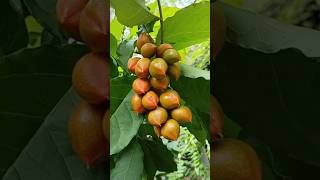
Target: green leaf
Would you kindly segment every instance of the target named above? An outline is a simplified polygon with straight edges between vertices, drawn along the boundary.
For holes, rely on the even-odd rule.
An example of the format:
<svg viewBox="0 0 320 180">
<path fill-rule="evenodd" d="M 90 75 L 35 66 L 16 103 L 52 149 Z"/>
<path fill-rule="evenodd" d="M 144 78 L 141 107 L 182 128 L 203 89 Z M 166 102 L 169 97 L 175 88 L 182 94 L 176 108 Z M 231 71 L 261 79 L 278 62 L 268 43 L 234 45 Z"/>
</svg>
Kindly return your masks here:
<svg viewBox="0 0 320 180">
<path fill-rule="evenodd" d="M 145 5 L 145 1 L 143 0 L 134 0 L 126 1 L 124 4 L 124 1 L 120 0 L 111 0 L 111 4 L 115 11 L 118 21 L 122 24 L 129 27 L 132 27 L 136 25 L 146 24 L 150 22 L 158 19 L 158 17 L 157 17 L 150 13 L 150 12 Z"/>
<path fill-rule="evenodd" d="M 140 144 L 135 140 L 120 153 L 120 156 L 116 163 L 115 167 L 111 170 L 111 179 L 114 180 L 141 180 L 143 173 L 143 159 L 144 155 L 142 150 Z"/>
<path fill-rule="evenodd" d="M 117 44 L 118 44 L 117 40 L 113 34 L 110 34 L 110 55 L 115 58 L 117 56 L 116 52 L 117 48 Z"/>
<path fill-rule="evenodd" d="M 206 80 L 210 80 L 210 71 L 202 70 L 198 68 L 196 68 L 192 66 L 184 64 L 180 64 L 181 68 L 181 74 L 186 77 L 191 78 L 197 78 L 201 77 L 205 79 Z"/>
<path fill-rule="evenodd" d="M 134 81 L 133 77 L 128 76 L 124 76 L 122 77 L 118 77 L 111 79 L 110 86 L 110 93 L 111 91 L 110 98 L 110 102 L 111 100 L 110 107 L 110 113 L 113 114 L 122 102 L 123 100 L 128 94 L 132 88 L 131 83 L 132 85 L 133 79 Z"/>
<path fill-rule="evenodd" d="M 47 117 L 45 121 L 15 162 L 7 172 L 3 179 L 4 180 L 44 179 L 49 180 L 71 180 L 75 179 L 84 180 L 94 180 L 98 179 L 102 180 L 107 178 L 107 170 L 104 168 L 97 167 L 89 169 L 86 168 L 85 164 L 81 162 L 79 158 L 73 151 L 69 141 L 68 128 L 68 120 L 75 104 L 79 99 L 73 91 L 69 91 L 56 106 Z"/>
<path fill-rule="evenodd" d="M 133 91 L 131 91 L 128 94 L 117 109 L 112 115 L 110 121 L 110 132 L 112 132 L 110 135 L 110 155 L 112 155 L 118 153 L 124 149 L 129 144 L 132 139 L 137 133 L 141 124 L 143 121 L 143 117 L 132 111 L 131 104 L 131 96 L 133 95 Z"/>
<path fill-rule="evenodd" d="M 125 40 L 121 42 L 118 47 L 117 52 L 119 58 L 117 58 L 117 61 L 120 66 L 127 72 L 128 72 L 127 63 L 129 58 L 131 58 L 134 51 L 135 46 L 135 42 L 134 40 L 130 40 L 130 41 Z"/>
<path fill-rule="evenodd" d="M 174 16 L 167 18 L 164 22 L 164 34 L 163 36 L 164 42 L 173 44 L 174 47 L 178 50 L 182 49 L 201 42 L 206 41 L 210 38 L 210 6 L 209 2 L 202 2 L 200 3 L 193 4 L 189 6 L 178 11 Z M 159 30 L 157 37 L 157 44 L 160 44 L 161 31 Z"/>
</svg>

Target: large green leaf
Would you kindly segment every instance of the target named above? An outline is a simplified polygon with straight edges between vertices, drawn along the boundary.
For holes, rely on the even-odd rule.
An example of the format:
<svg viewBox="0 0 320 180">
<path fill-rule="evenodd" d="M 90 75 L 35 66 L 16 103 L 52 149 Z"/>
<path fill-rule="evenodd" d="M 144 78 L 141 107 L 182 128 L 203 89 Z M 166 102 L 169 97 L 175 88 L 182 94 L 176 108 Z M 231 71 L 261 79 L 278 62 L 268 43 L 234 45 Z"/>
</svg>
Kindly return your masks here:
<svg viewBox="0 0 320 180">
<path fill-rule="evenodd" d="M 71 85 L 71 74 L 73 67 L 76 62 L 86 51 L 85 46 L 75 45 L 70 45 L 61 47 L 45 47 L 34 49 L 25 49 L 4 57 L 0 58 L 0 97 L 1 101 L 0 106 L 0 151 L 1 155 L 0 168 L 4 170 L 0 174 L 1 177 L 8 167 L 12 164 L 38 128 L 47 115 L 57 103 L 63 94 L 68 90 Z"/>
<path fill-rule="evenodd" d="M 178 11 L 174 16 L 167 18 L 164 22 L 164 33 L 163 38 L 164 42 L 173 44 L 176 49 L 179 50 L 204 41 L 209 40 L 210 36 L 210 6 L 209 2 L 203 2 L 199 3 L 193 4 L 189 6 Z M 159 30 L 157 37 L 157 44 L 161 43 L 160 42 L 161 31 Z"/>
<path fill-rule="evenodd" d="M 128 94 L 117 109 L 112 115 L 110 121 L 110 132 L 112 132 L 110 135 L 110 154 L 112 155 L 118 153 L 124 149 L 130 142 L 132 139 L 137 133 L 141 124 L 143 121 L 143 116 L 138 116 L 138 114 L 132 111 L 131 104 L 131 96 L 133 95 L 133 91 L 131 91 Z"/>
<path fill-rule="evenodd" d="M 125 97 L 127 96 L 130 91 L 132 87 L 131 85 L 133 81 L 133 77 L 125 76 L 121 77 L 118 77 L 111 79 L 110 84 L 110 102 L 111 100 L 110 107 L 110 113 L 113 114 L 122 102 Z"/>
<path fill-rule="evenodd" d="M 96 180 L 98 179 L 103 180 L 107 178 L 107 171 L 105 167 L 94 167 L 90 169 L 86 168 L 85 164 L 81 162 L 79 158 L 73 151 L 69 141 L 68 130 L 68 120 L 75 104 L 79 99 L 73 91 L 69 91 L 56 106 L 47 117 L 45 121 L 15 162 L 7 172 L 3 179 L 6 180 L 27 180 L 31 179 L 62 180 Z"/>
<path fill-rule="evenodd" d="M 150 12 L 145 5 L 145 1 L 143 0 L 132 0 L 124 2 L 123 0 L 110 0 L 111 4 L 115 11 L 118 21 L 124 25 L 130 27 L 137 25 L 145 24 L 152 21 L 156 20 L 159 18 L 150 13 Z"/>
<path fill-rule="evenodd" d="M 123 152 L 120 153 L 120 156 L 116 163 L 115 167 L 111 170 L 111 179 L 114 180 L 141 180 L 143 173 L 143 159 L 144 155 L 140 145 L 137 141 L 133 141 L 130 145 L 125 148 Z"/>
<path fill-rule="evenodd" d="M 135 47 L 135 41 L 133 40 L 129 40 L 131 41 L 123 40 L 119 45 L 117 49 L 117 52 L 118 58 L 116 59 L 118 64 L 127 72 L 128 72 L 127 63 L 129 58 L 131 58 Z"/>
</svg>

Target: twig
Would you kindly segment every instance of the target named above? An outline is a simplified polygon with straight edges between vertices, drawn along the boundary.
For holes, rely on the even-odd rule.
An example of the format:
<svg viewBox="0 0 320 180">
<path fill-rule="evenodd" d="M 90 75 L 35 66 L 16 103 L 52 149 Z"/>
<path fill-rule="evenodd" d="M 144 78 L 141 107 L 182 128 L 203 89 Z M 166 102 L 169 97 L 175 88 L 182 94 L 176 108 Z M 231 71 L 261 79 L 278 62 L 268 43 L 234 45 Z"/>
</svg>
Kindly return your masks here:
<svg viewBox="0 0 320 180">
<path fill-rule="evenodd" d="M 160 35 L 161 45 L 163 42 L 163 32 L 164 34 L 163 27 L 163 20 L 162 9 L 161 5 L 160 0 L 157 0 L 158 4 L 159 11 L 160 15 L 160 25 L 161 37 Z"/>
</svg>

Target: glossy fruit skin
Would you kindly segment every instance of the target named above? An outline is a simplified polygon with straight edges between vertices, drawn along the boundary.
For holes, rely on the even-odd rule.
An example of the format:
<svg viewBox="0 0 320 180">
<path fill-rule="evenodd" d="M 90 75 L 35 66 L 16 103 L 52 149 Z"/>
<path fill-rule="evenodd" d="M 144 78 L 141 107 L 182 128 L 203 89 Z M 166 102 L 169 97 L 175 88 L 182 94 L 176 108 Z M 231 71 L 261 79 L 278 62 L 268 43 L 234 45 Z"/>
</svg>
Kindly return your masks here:
<svg viewBox="0 0 320 180">
<path fill-rule="evenodd" d="M 176 141 L 178 138 L 180 134 L 180 128 L 179 124 L 176 120 L 172 119 L 169 119 L 161 128 L 161 135 L 165 138 L 172 141 Z"/>
<path fill-rule="evenodd" d="M 156 134 L 159 139 L 161 135 L 161 127 L 157 126 L 153 126 L 155 134 Z"/>
<path fill-rule="evenodd" d="M 170 44 L 165 43 L 160 45 L 159 45 L 157 49 L 157 53 L 156 53 L 158 58 L 162 58 L 163 56 L 164 51 L 166 51 L 168 49 L 173 49 L 173 46 Z"/>
<path fill-rule="evenodd" d="M 146 79 L 137 78 L 136 81 L 135 79 L 132 85 L 132 89 L 134 90 L 134 92 L 140 95 L 144 94 L 148 92 L 150 88 L 150 84 L 148 80 Z"/>
<path fill-rule="evenodd" d="M 92 51 L 101 52 L 109 52 L 109 47 L 107 42 L 109 41 L 109 15 L 108 11 L 109 7 L 109 0 L 90 0 L 86 6 L 83 10 L 80 16 L 80 24 L 79 26 L 80 30 L 80 34 L 83 41 L 85 41 Z"/>
<path fill-rule="evenodd" d="M 210 124 L 211 132 L 211 137 L 213 142 L 214 142 L 220 138 L 224 137 L 223 136 L 224 122 L 224 113 L 222 108 L 220 104 L 217 99 L 213 96 L 211 94 L 211 126 Z"/>
<path fill-rule="evenodd" d="M 110 123 L 109 118 L 110 120 L 109 111 L 110 110 L 107 110 L 104 115 L 102 124 L 103 130 L 104 135 L 107 141 L 110 142 L 110 136 L 109 129 L 110 131 L 110 126 L 109 121 Z"/>
<path fill-rule="evenodd" d="M 82 57 L 76 64 L 73 70 L 72 77 L 72 83 L 75 90 L 79 96 L 80 96 L 88 102 L 94 104 L 99 104 L 105 102 L 109 97 L 109 73 L 108 58 L 106 54 L 102 53 L 89 53 Z"/>
<path fill-rule="evenodd" d="M 95 105 L 91 105 L 84 101 L 82 101 L 75 107 L 74 111 L 71 116 L 69 123 L 69 133 L 71 142 L 73 149 L 79 156 L 81 160 L 85 163 L 87 167 L 89 167 L 96 163 L 107 159 L 109 152 L 108 143 L 104 135 L 102 127 L 102 121 L 104 113 L 103 109 Z"/>
<path fill-rule="evenodd" d="M 215 58 L 216 57 L 217 57 L 223 46 L 226 36 L 226 30 L 227 32 L 226 24 L 226 20 L 223 12 L 221 6 L 220 2 L 217 1 L 211 4 L 212 7 L 211 7 L 213 15 L 211 16 L 212 18 L 213 25 L 211 31 L 211 32 L 213 35 L 213 45 L 210 46 L 214 49 L 212 51 Z"/>
<path fill-rule="evenodd" d="M 168 50 L 164 51 L 163 55 L 163 59 L 169 64 L 173 64 L 180 61 L 181 59 L 181 57 L 179 53 L 174 49 L 166 49 Z"/>
<path fill-rule="evenodd" d="M 157 126 L 159 127 L 166 122 L 168 118 L 168 114 L 166 110 L 165 109 L 161 107 L 157 107 L 156 109 L 149 112 L 147 117 L 149 124 L 154 125 L 152 126 Z"/>
<path fill-rule="evenodd" d="M 88 1 L 89 0 L 58 0 L 56 6 L 56 11 L 58 22 L 62 25 L 63 29 L 67 31 L 69 35 L 78 40 L 81 40 L 79 28 L 80 19 L 80 15 L 82 11 L 86 5 Z"/>
<path fill-rule="evenodd" d="M 154 41 L 150 35 L 145 32 L 142 32 L 139 36 L 137 41 L 136 44 L 137 47 L 140 53 L 141 50 L 141 47 L 146 43 L 154 43 Z"/>
<path fill-rule="evenodd" d="M 180 123 L 188 123 L 192 122 L 192 113 L 190 109 L 188 107 L 184 106 L 182 107 L 180 107 L 171 111 L 171 117 Z"/>
<path fill-rule="evenodd" d="M 166 77 L 168 75 L 166 75 L 168 67 L 167 63 L 166 62 L 166 61 L 161 58 L 157 58 L 153 60 L 152 60 L 151 64 L 150 62 L 149 72 L 151 76 L 156 78 L 158 79 L 162 79 Z"/>
<path fill-rule="evenodd" d="M 150 91 L 146 93 L 142 98 L 142 104 L 145 109 L 149 110 L 153 110 L 157 108 L 158 106 L 159 98 L 157 94 L 153 91 Z"/>
<path fill-rule="evenodd" d="M 157 50 L 157 46 L 155 44 L 151 43 L 145 43 L 141 48 L 141 55 L 146 58 L 150 58 L 154 56 L 155 55 Z"/>
<path fill-rule="evenodd" d="M 140 59 L 141 58 L 135 57 L 133 57 L 128 60 L 127 68 L 128 66 L 128 71 L 132 73 L 135 73 L 135 69 L 136 65 Z"/>
<path fill-rule="evenodd" d="M 217 146 L 213 148 L 213 151 L 211 157 L 211 179 L 228 180 L 262 180 L 262 173 L 260 161 L 255 151 L 247 144 L 239 140 L 233 139 L 223 139 Z"/>
<path fill-rule="evenodd" d="M 181 75 L 181 72 L 180 63 L 179 62 L 169 65 L 168 70 L 168 75 L 173 79 L 177 81 L 178 81 Z"/>
<path fill-rule="evenodd" d="M 167 75 L 165 78 L 161 79 L 160 80 L 154 77 L 151 77 L 150 79 L 150 83 L 153 89 L 157 90 L 158 91 L 165 90 L 167 89 L 170 82 L 170 79 Z"/>
<path fill-rule="evenodd" d="M 168 110 L 174 109 L 179 107 L 180 105 L 180 97 L 178 93 L 176 91 L 172 90 L 168 90 L 166 91 L 160 95 L 160 102 L 161 106 Z"/>
<path fill-rule="evenodd" d="M 144 58 L 140 59 L 137 63 L 135 67 L 135 73 L 137 77 L 142 78 L 147 78 L 149 75 L 149 69 L 151 61 L 149 58 Z"/>
<path fill-rule="evenodd" d="M 133 96 L 131 98 L 131 106 L 133 111 L 137 113 L 144 113 L 146 111 L 142 104 L 142 98 L 141 96 L 137 94 L 133 94 Z"/>
</svg>

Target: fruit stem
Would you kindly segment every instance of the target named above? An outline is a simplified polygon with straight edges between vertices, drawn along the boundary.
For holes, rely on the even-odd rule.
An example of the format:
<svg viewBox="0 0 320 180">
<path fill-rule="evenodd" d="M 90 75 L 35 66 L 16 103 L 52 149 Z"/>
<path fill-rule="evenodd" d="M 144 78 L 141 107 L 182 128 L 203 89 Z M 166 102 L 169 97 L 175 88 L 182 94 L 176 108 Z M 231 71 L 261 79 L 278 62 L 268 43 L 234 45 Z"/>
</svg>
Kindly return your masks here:
<svg viewBox="0 0 320 180">
<path fill-rule="evenodd" d="M 163 20 L 162 9 L 161 5 L 160 0 L 157 0 L 158 4 L 159 11 L 160 17 L 160 28 L 161 34 L 160 39 L 162 45 L 163 43 Z"/>
</svg>

